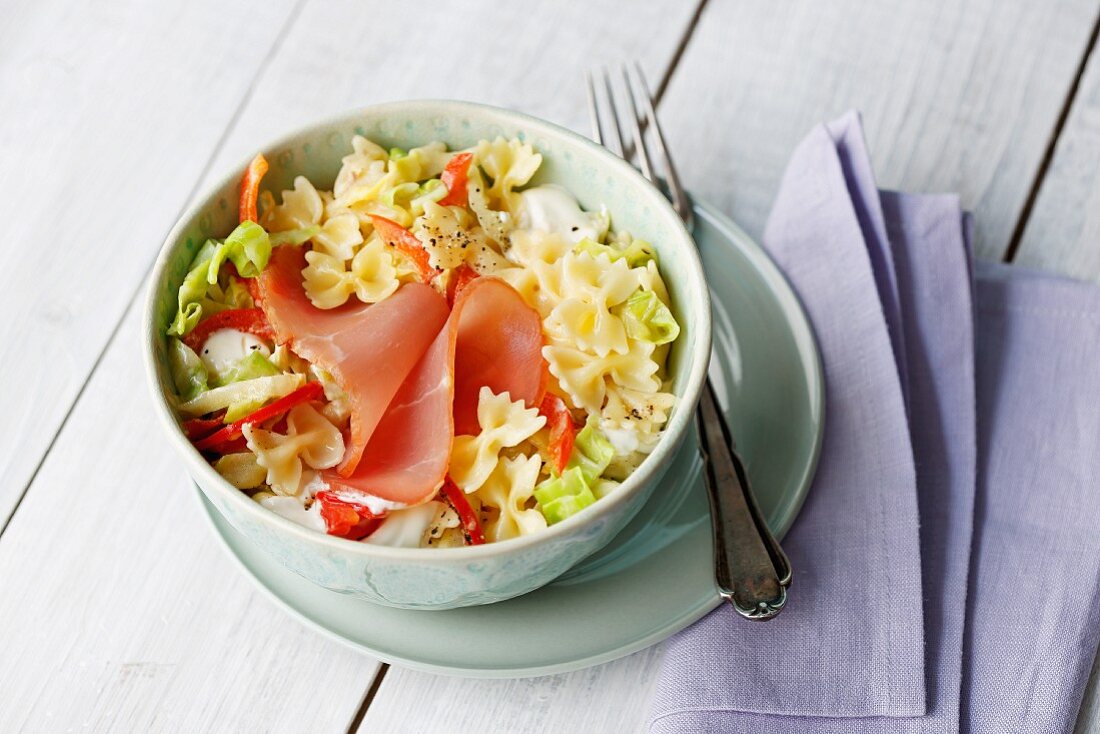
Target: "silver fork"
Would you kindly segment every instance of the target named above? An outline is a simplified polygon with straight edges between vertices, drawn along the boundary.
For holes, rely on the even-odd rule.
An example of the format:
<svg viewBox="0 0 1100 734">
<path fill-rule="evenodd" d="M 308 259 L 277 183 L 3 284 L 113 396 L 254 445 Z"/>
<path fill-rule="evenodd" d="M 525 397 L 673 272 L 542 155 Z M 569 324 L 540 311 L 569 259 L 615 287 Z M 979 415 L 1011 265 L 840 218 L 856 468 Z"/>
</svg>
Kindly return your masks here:
<svg viewBox="0 0 1100 734">
<path fill-rule="evenodd" d="M 789 561 L 764 521 L 752 491 L 742 462 L 736 452 L 732 436 L 719 410 L 709 376 L 700 399 L 697 416 L 706 485 L 711 508 L 716 582 L 721 596 L 743 617 L 754 620 L 768 620 L 779 614 L 785 605 L 792 574 Z M 667 195 L 690 233 L 694 227 L 694 213 L 667 149 L 641 67 L 635 62 L 632 66 L 622 65 L 622 88 L 630 142 L 624 139 L 610 75 L 605 68 L 595 72 L 602 82 L 605 114 L 618 147 L 616 153 L 628 161 L 636 159 L 644 176 Z M 588 104 L 593 136 L 597 143 L 606 146 L 596 82 L 591 72 L 586 75 Z M 645 134 L 650 133 L 665 173 L 664 187 L 656 175 Z"/>
</svg>

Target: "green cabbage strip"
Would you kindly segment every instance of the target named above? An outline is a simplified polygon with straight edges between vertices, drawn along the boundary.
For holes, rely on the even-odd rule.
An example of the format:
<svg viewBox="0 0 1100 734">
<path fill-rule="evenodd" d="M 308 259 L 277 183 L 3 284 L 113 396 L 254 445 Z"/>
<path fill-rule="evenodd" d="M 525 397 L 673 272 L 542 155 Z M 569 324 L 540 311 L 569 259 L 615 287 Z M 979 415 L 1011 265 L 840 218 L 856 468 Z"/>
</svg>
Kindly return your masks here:
<svg viewBox="0 0 1100 734">
<path fill-rule="evenodd" d="M 538 508 L 546 519 L 548 524 L 552 525 L 565 519 L 594 503 L 596 499 L 590 488 L 580 467 L 574 467 L 565 471 L 560 477 L 552 477 L 539 484 L 533 492 L 538 503 Z"/>
<path fill-rule="evenodd" d="M 239 278 L 227 277 L 225 286 L 217 285 L 209 286 L 205 296 L 199 301 L 202 311 L 202 317 L 208 317 L 225 310 L 253 308 L 254 302 L 247 288 Z"/>
<path fill-rule="evenodd" d="M 256 278 L 266 266 L 271 255 L 272 245 L 268 233 L 259 225 L 251 221 L 244 221 L 238 225 L 224 242 L 219 244 L 211 258 L 207 280 L 209 284 L 216 284 L 220 267 L 226 260 L 232 261 L 241 277 Z"/>
<path fill-rule="evenodd" d="M 420 190 L 420 185 L 414 182 L 406 182 L 389 188 L 382 193 L 379 198 L 385 204 L 390 207 L 403 207 L 415 197 L 416 197 Z"/>
<path fill-rule="evenodd" d="M 322 229 L 316 225 L 312 225 L 309 227 L 273 233 L 269 235 L 272 248 L 284 245 L 291 245 L 295 246 L 303 244 L 318 234 Z"/>
<path fill-rule="evenodd" d="M 266 376 L 281 374 L 283 372 L 263 354 L 259 352 L 252 352 L 227 369 L 224 374 L 215 375 L 211 383 L 215 386 L 220 386 Z"/>
<path fill-rule="evenodd" d="M 628 335 L 632 338 L 661 345 L 674 341 L 680 333 L 680 327 L 668 308 L 652 290 L 640 290 L 631 295 L 623 305 L 617 308 Z"/>
<path fill-rule="evenodd" d="M 246 403 L 261 405 L 271 400 L 287 395 L 305 383 L 305 376 L 298 374 L 279 374 L 259 377 L 214 388 L 200 394 L 196 397 L 179 405 L 179 412 L 186 418 L 196 417 Z M 227 414 L 226 421 L 232 423 L 233 419 Z M 244 417 L 248 412 L 236 417 Z"/>
<path fill-rule="evenodd" d="M 648 242 L 638 239 L 632 241 L 624 250 L 611 245 L 602 244 L 586 237 L 574 246 L 574 251 L 578 253 L 586 252 L 595 257 L 604 254 L 608 255 L 611 261 L 622 259 L 626 261 L 628 266 L 632 268 L 646 265 L 651 260 L 657 260 L 656 252 Z"/>
<path fill-rule="evenodd" d="M 567 467 L 567 472 L 572 469 L 578 469 L 589 486 L 599 478 L 610 463 L 615 453 L 614 447 L 606 437 L 596 427 L 596 419 L 590 415 L 585 426 L 575 437 L 573 449 Z"/>
<path fill-rule="evenodd" d="M 169 338 L 169 370 L 178 394 L 186 401 L 190 401 L 209 389 L 207 370 L 199 357 L 193 350 L 178 339 Z"/>
<path fill-rule="evenodd" d="M 195 256 L 178 292 L 178 308 L 176 316 L 167 331 L 168 335 L 183 337 L 190 332 L 202 317 L 204 312 L 202 302 L 211 286 L 217 285 L 221 265 L 227 260 L 233 263 L 241 276 L 254 279 L 266 266 L 271 254 L 271 239 L 261 226 L 251 221 L 244 221 L 223 242 L 212 239 L 206 241 Z"/>
</svg>

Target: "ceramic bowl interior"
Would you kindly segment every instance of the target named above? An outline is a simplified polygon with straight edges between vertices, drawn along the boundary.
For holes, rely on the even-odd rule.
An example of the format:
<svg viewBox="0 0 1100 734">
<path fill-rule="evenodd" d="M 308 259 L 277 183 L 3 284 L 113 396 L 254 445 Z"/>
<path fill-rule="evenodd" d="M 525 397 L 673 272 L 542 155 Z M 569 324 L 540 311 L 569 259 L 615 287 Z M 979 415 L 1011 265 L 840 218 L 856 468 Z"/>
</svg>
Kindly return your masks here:
<svg viewBox="0 0 1100 734">
<path fill-rule="evenodd" d="M 164 333 L 176 310 L 176 293 L 194 255 L 208 237 L 225 237 L 237 223 L 237 188 L 246 160 L 198 199 L 169 234 L 154 270 L 145 309 L 144 337 L 149 380 L 157 410 L 194 480 L 228 521 L 290 568 L 326 587 L 385 604 L 414 608 L 446 608 L 502 600 L 545 584 L 612 539 L 650 496 L 685 436 L 704 379 L 710 350 L 710 304 L 701 265 L 692 240 L 663 196 L 628 165 L 591 141 L 547 122 L 515 112 L 469 103 L 441 101 L 391 103 L 353 111 L 310 126 L 261 148 L 272 165 L 262 185 L 276 195 L 292 187 L 295 176 L 304 174 L 319 190 L 330 189 L 354 135 L 362 135 L 386 147 L 410 148 L 438 139 L 457 150 L 497 136 L 516 137 L 532 144 L 544 157 L 534 183 L 558 183 L 568 188 L 588 211 L 608 206 L 614 227 L 654 243 L 681 332 L 669 355 L 670 388 L 679 398 L 660 445 L 616 492 L 540 534 L 481 546 L 445 550 L 388 548 L 349 541 L 309 531 L 263 508 L 223 480 L 185 438 L 174 415 Z"/>
</svg>

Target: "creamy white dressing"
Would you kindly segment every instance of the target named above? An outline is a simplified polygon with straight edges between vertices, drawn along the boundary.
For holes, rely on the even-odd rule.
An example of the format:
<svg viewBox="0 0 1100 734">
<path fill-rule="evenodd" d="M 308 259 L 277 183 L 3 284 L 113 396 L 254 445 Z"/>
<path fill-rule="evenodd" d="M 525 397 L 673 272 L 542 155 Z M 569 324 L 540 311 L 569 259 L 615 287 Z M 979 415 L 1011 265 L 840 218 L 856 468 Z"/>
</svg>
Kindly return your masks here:
<svg viewBox="0 0 1100 734">
<path fill-rule="evenodd" d="M 628 455 L 638 450 L 640 446 L 640 442 L 636 432 L 628 428 L 611 427 L 605 423 L 601 425 L 601 431 L 606 437 L 614 448 L 617 455 L 622 456 Z"/>
<path fill-rule="evenodd" d="M 328 489 L 334 497 L 346 502 L 364 505 L 374 516 L 380 516 L 387 513 L 406 508 L 408 504 L 399 502 L 389 501 L 361 491 L 344 487 L 331 488 L 321 480 L 310 481 L 310 487 L 314 493 L 323 489 Z"/>
<path fill-rule="evenodd" d="M 320 503 L 314 503 L 309 509 L 305 509 L 300 499 L 296 497 L 277 496 L 266 497 L 260 500 L 261 505 L 281 516 L 307 528 L 323 533 L 327 533 L 327 526 L 320 513 Z"/>
<path fill-rule="evenodd" d="M 442 504 L 436 501 L 430 501 L 423 504 L 391 512 L 373 533 L 360 542 L 381 545 L 411 548 L 420 547 L 421 540 Z"/>
<path fill-rule="evenodd" d="M 599 216 L 583 211 L 577 201 L 569 191 L 557 184 L 545 184 L 527 189 L 519 194 L 518 221 L 520 228 L 539 230 L 559 234 L 574 244 L 586 238 L 594 240 L 598 238 L 600 223 Z"/>
<path fill-rule="evenodd" d="M 207 370 L 214 375 L 221 377 L 243 359 L 253 352 L 258 352 L 270 357 L 271 351 L 263 341 L 254 335 L 234 329 L 219 329 L 208 336 L 200 351 L 199 356 Z"/>
</svg>

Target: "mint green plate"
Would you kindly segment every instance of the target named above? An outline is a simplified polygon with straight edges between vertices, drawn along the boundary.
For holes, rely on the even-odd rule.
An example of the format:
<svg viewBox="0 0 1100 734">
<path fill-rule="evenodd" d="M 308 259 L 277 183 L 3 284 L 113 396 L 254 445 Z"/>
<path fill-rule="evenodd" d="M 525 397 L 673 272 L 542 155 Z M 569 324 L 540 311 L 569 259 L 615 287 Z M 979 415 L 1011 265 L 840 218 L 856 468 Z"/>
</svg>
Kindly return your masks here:
<svg viewBox="0 0 1100 734">
<path fill-rule="evenodd" d="M 652 645 L 691 624 L 720 603 L 713 579 L 708 508 L 694 436 L 685 443 L 652 499 L 611 543 L 550 584 L 525 595 L 491 605 L 440 611 L 417 611 L 386 607 L 324 589 L 284 568 L 231 527 L 196 489 L 219 536 L 246 572 L 282 607 L 314 629 L 387 662 L 430 672 L 475 677 L 513 677 L 561 673 L 613 660 Z M 706 204 L 697 203 L 696 236 L 713 294 L 715 350 L 710 372 L 768 524 L 780 537 L 787 532 L 802 505 L 816 465 L 823 428 L 823 381 L 812 332 L 793 292 L 763 251 L 733 223 Z"/>
</svg>

